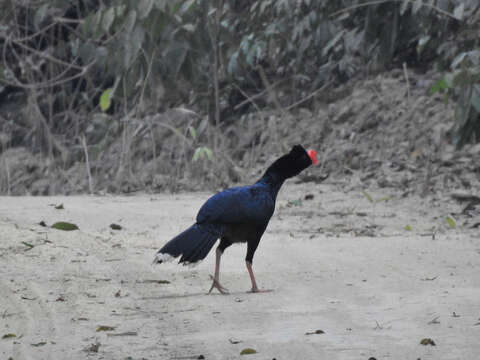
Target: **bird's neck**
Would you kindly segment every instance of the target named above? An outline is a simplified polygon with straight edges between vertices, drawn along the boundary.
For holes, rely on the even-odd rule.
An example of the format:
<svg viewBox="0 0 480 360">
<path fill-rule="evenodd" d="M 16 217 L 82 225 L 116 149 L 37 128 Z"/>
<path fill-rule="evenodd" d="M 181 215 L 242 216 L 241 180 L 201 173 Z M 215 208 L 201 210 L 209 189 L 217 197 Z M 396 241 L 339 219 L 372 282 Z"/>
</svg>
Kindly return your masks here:
<svg viewBox="0 0 480 360">
<path fill-rule="evenodd" d="M 266 172 L 258 182 L 258 183 L 262 183 L 266 184 L 269 188 L 272 194 L 274 199 L 275 199 L 281 187 L 286 179 L 286 178 L 277 173 L 273 172 L 267 170 Z"/>
</svg>

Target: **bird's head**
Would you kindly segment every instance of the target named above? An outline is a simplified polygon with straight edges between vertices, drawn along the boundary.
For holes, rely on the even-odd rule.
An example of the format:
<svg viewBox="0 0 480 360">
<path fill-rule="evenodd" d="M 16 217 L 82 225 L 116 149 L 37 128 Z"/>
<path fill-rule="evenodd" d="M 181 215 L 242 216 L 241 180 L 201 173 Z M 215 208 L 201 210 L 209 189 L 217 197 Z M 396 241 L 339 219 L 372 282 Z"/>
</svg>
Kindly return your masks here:
<svg viewBox="0 0 480 360">
<path fill-rule="evenodd" d="M 284 155 L 275 161 L 269 169 L 285 178 L 289 178 L 298 175 L 302 171 L 313 164 L 317 164 L 316 151 L 312 150 L 307 151 L 300 145 L 296 145 L 292 147 L 289 153 Z"/>
</svg>

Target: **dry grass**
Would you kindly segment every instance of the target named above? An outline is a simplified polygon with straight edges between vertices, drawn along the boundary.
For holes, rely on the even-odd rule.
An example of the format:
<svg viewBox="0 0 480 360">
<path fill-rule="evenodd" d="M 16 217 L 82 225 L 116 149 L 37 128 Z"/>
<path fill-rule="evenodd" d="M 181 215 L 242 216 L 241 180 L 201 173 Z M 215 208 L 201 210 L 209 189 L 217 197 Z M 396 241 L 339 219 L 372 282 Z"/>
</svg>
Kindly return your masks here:
<svg viewBox="0 0 480 360">
<path fill-rule="evenodd" d="M 472 186 L 478 182 L 478 174 L 473 167 L 453 159 L 468 156 L 469 146 L 463 152 L 456 152 L 448 145 L 447 130 L 452 126 L 453 104 L 445 105 L 439 97 L 427 95 L 428 86 L 433 80 L 427 76 L 418 77 L 407 85 L 403 69 L 390 74 L 356 82 L 342 88 L 321 92 L 312 97 L 310 108 L 260 110 L 240 117 L 233 123 L 216 126 L 203 117 L 189 110 L 179 108 L 155 115 L 138 117 L 128 114 L 119 119 L 103 114 L 98 122 L 107 127 L 103 137 L 89 140 L 69 149 L 70 155 L 76 161 L 49 160 L 38 158 L 26 159 L 27 151 L 18 152 L 6 151 L 0 155 L 0 193 L 22 194 L 29 191 L 34 194 L 57 193 L 157 191 L 216 190 L 237 183 L 249 183 L 260 176 L 265 167 L 294 144 L 299 143 L 318 150 L 321 165 L 310 170 L 306 176 L 321 179 L 326 173 L 344 183 L 352 182 L 363 188 L 373 186 L 392 187 L 423 194 L 436 190 Z M 211 158 L 205 153 L 194 161 L 195 152 L 201 148 L 212 149 Z M 20 164 L 37 163 L 35 170 Z M 454 160 L 448 163 L 442 160 L 446 155 Z M 87 153 L 89 161 L 85 163 Z"/>
</svg>

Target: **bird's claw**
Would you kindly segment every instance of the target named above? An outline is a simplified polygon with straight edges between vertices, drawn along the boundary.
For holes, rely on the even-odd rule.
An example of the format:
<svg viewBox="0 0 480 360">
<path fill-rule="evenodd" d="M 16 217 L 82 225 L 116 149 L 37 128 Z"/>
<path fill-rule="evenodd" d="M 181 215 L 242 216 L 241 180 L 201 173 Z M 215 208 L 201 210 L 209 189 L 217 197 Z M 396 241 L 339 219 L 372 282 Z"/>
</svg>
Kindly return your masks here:
<svg viewBox="0 0 480 360">
<path fill-rule="evenodd" d="M 227 289 L 221 285 L 217 279 L 214 276 L 210 275 L 210 277 L 212 280 L 212 284 L 210 289 L 208 293 L 210 294 L 212 292 L 213 288 L 215 288 L 222 294 L 229 294 L 228 289 Z"/>
</svg>

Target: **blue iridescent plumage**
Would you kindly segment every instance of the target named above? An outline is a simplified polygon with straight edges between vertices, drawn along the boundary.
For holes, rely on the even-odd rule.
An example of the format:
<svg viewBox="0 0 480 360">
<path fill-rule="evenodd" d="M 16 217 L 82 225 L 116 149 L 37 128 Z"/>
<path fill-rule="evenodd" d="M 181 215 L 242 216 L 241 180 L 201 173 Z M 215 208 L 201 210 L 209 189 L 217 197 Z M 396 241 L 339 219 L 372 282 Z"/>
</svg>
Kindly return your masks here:
<svg viewBox="0 0 480 360">
<path fill-rule="evenodd" d="M 222 292 L 223 287 L 218 284 L 219 259 L 224 250 L 234 242 L 247 242 L 247 267 L 251 265 L 254 253 L 271 217 L 274 213 L 276 197 L 281 186 L 285 180 L 296 175 L 312 164 L 312 159 L 302 146 L 296 144 L 289 153 L 276 160 L 267 170 L 261 179 L 252 185 L 230 188 L 216 194 L 209 198 L 200 209 L 196 218 L 196 223 L 186 230 L 172 239 L 157 252 L 155 263 L 160 263 L 169 258 L 181 257 L 179 263 L 194 263 L 201 260 L 206 256 L 217 240 L 221 239 L 217 252 L 216 277 L 213 284 Z M 252 283 L 252 289 L 257 288 L 251 271 Z"/>
</svg>

